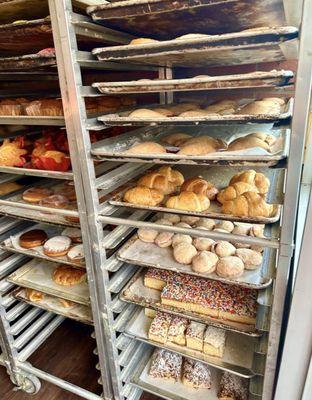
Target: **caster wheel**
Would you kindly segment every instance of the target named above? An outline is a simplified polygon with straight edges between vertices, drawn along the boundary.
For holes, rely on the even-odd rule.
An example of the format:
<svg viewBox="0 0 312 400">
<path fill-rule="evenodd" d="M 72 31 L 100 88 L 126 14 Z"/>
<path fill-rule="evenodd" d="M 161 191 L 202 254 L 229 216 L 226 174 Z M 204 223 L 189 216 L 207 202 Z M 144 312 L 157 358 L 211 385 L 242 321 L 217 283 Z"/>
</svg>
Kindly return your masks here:
<svg viewBox="0 0 312 400">
<path fill-rule="evenodd" d="M 41 387 L 41 383 L 39 379 L 36 376 L 32 375 L 24 375 L 20 374 L 16 376 L 11 378 L 12 382 L 17 386 L 14 390 L 21 390 L 28 394 L 36 394 L 40 391 Z"/>
</svg>

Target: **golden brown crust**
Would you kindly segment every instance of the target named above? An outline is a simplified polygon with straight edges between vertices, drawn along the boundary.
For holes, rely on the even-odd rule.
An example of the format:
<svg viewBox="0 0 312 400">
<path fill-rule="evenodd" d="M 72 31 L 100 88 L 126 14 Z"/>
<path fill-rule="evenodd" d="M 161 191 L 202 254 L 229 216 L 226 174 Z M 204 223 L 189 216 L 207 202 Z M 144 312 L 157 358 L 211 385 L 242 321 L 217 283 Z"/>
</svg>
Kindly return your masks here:
<svg viewBox="0 0 312 400">
<path fill-rule="evenodd" d="M 226 188 L 221 190 L 217 196 L 217 200 L 222 204 L 226 201 L 234 200 L 236 198 L 246 192 L 258 192 L 258 189 L 254 186 L 248 183 L 242 182 L 237 182 Z"/>
<path fill-rule="evenodd" d="M 160 204 L 163 200 L 164 199 L 164 195 L 158 191 L 154 189 L 152 189 L 142 186 L 138 186 L 127 190 L 125 194 L 124 195 L 124 201 L 128 202 L 132 204 L 142 205 L 149 206 L 156 206 Z"/>
<path fill-rule="evenodd" d="M 259 147 L 269 152 L 271 151 L 270 145 L 260 138 L 250 135 L 243 137 L 235 140 L 229 144 L 228 151 L 236 151 L 243 150 L 251 148 Z"/>
<path fill-rule="evenodd" d="M 218 189 L 211 183 L 200 177 L 194 177 L 189 179 L 184 182 L 181 188 L 181 191 L 188 191 L 193 192 L 197 194 L 201 194 L 207 196 L 210 200 L 214 200 L 218 192 Z"/>
<path fill-rule="evenodd" d="M 201 212 L 206 210 L 210 207 L 210 202 L 208 198 L 204 195 L 183 191 L 179 195 L 170 197 L 166 203 L 166 207 L 176 209 Z"/>
<path fill-rule="evenodd" d="M 85 280 L 86 276 L 86 272 L 82 270 L 78 269 L 65 265 L 60 265 L 54 270 L 52 278 L 55 283 L 59 285 L 66 286 L 71 286 L 76 285 L 81 283 Z"/>
<path fill-rule="evenodd" d="M 266 194 L 268 191 L 270 186 L 270 182 L 269 180 L 264 174 L 256 172 L 255 170 L 246 170 L 248 171 L 243 171 L 234 175 L 230 181 L 229 186 L 230 186 L 238 182 L 244 182 L 249 184 L 255 186 L 260 194 Z"/>
<path fill-rule="evenodd" d="M 31 230 L 26 232 L 20 236 L 19 241 L 20 246 L 28 249 L 40 246 L 46 241 L 48 237 L 45 231 L 37 229 L 33 230 Z"/>
<path fill-rule="evenodd" d="M 22 197 L 23 200 L 30 203 L 37 203 L 47 197 L 52 195 L 53 193 L 53 191 L 47 188 L 41 188 L 33 187 L 35 188 L 30 188 L 23 192 Z"/>
<path fill-rule="evenodd" d="M 169 182 L 173 183 L 176 186 L 180 186 L 182 185 L 184 181 L 184 177 L 182 173 L 178 171 L 173 169 L 169 166 L 163 166 L 158 170 L 158 174 L 159 173 L 166 176 L 168 178 Z"/>
<path fill-rule="evenodd" d="M 166 149 L 162 146 L 159 144 L 155 142 L 143 142 L 134 145 L 124 152 L 127 154 L 151 154 L 166 153 Z"/>
<path fill-rule="evenodd" d="M 192 137 L 191 135 L 183 133 L 175 133 L 164 137 L 160 140 L 164 143 L 171 145 L 171 146 L 180 147 L 184 142 Z"/>
<path fill-rule="evenodd" d="M 222 213 L 229 214 L 238 216 L 255 217 L 264 217 L 268 218 L 272 215 L 274 207 L 270 204 L 267 204 L 261 195 L 253 192 L 247 192 L 230 201 L 226 201 L 222 206 Z"/>
<path fill-rule="evenodd" d="M 26 296 L 30 301 L 34 302 L 38 302 L 44 299 L 45 294 L 39 291 L 32 289 L 28 288 L 24 291 L 26 292 Z"/>
<path fill-rule="evenodd" d="M 164 175 L 156 172 L 152 172 L 140 178 L 138 182 L 138 186 L 142 186 L 157 190 L 165 195 L 173 193 L 175 190 L 175 185 L 168 180 L 167 176 Z"/>
</svg>

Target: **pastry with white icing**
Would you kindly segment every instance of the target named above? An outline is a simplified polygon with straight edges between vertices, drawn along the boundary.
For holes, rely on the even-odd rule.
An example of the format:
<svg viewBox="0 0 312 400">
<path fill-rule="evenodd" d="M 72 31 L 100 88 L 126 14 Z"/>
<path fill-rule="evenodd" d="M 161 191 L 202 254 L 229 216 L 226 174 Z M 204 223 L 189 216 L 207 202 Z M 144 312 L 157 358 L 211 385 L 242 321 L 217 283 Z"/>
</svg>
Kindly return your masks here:
<svg viewBox="0 0 312 400">
<path fill-rule="evenodd" d="M 213 356 L 219 357 L 221 358 L 223 356 L 225 347 L 226 334 L 225 330 L 211 326 L 208 326 L 205 332 L 204 339 L 204 353 Z"/>
<path fill-rule="evenodd" d="M 68 252 L 70 248 L 71 242 L 72 242 L 70 238 L 66 236 L 55 236 L 46 241 L 43 247 L 43 251 L 45 255 L 52 257 L 56 257 L 65 256 Z"/>
<path fill-rule="evenodd" d="M 192 321 L 190 321 L 186 331 L 186 345 L 188 348 L 200 351 L 203 351 L 203 345 L 204 335 L 206 327 L 206 325 L 198 322 Z"/>
</svg>

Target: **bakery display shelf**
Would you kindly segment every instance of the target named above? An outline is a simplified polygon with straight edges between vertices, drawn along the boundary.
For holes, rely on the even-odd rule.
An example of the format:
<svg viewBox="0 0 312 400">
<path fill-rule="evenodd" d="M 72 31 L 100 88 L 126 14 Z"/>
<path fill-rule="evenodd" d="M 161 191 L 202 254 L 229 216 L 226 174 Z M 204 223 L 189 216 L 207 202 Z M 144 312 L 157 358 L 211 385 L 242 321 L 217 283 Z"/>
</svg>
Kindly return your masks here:
<svg viewBox="0 0 312 400">
<path fill-rule="evenodd" d="M 271 183 L 270 189 L 267 198 L 268 203 L 275 205 L 272 216 L 268 217 L 253 217 L 235 216 L 221 213 L 221 208 L 216 201 L 212 201 L 208 210 L 202 212 L 181 210 L 168 208 L 163 205 L 155 206 L 143 206 L 126 202 L 122 199 L 126 190 L 134 186 L 140 176 L 124 185 L 118 193 L 117 189 L 114 194 L 108 201 L 113 206 L 141 209 L 152 211 L 168 213 L 173 213 L 181 215 L 188 215 L 218 219 L 224 219 L 234 221 L 253 223 L 260 223 L 267 224 L 277 222 L 280 218 L 283 199 L 282 190 L 284 179 L 284 170 L 280 169 L 256 168 L 255 171 L 264 173 L 269 179 Z M 248 168 L 231 167 L 226 169 L 217 167 L 216 166 L 198 170 L 198 167 L 180 166 L 176 169 L 182 173 L 185 179 L 188 179 L 199 175 L 208 181 L 214 183 L 218 189 L 226 187 L 231 179 L 235 174 Z M 163 203 L 167 200 L 165 199 Z"/>
<path fill-rule="evenodd" d="M 196 117 L 182 117 L 178 116 L 174 117 L 153 117 L 147 118 L 131 117 L 128 112 L 123 112 L 119 114 L 106 114 L 99 117 L 97 119 L 107 126 L 140 126 L 151 125 L 149 126 L 163 125 L 167 126 L 174 125 L 213 125 L 218 124 L 222 125 L 243 123 L 241 124 L 250 123 L 288 123 L 291 117 L 293 110 L 293 99 L 289 99 L 283 111 L 279 114 L 274 115 L 264 114 L 250 115 L 252 114 L 244 115 L 235 114 L 221 115 L 211 115 Z M 246 104 L 251 100 L 244 99 L 241 103 L 241 105 Z M 147 105 L 143 107 L 152 110 L 156 105 L 151 106 Z"/>
<path fill-rule="evenodd" d="M 65 126 L 65 120 L 63 116 L 26 116 L 22 115 L 18 116 L 6 116 L 0 115 L 0 125 L 16 125 L 49 126 Z"/>
<path fill-rule="evenodd" d="M 221 278 L 216 272 L 208 274 L 198 273 L 192 270 L 191 265 L 180 264 L 174 260 L 172 247 L 161 248 L 153 243 L 147 243 L 140 240 L 136 234 L 131 239 L 127 241 L 117 253 L 117 258 L 122 261 L 127 263 L 134 264 L 139 266 L 156 268 L 173 271 L 179 273 L 185 273 L 196 276 L 207 278 L 229 284 L 233 284 L 257 290 L 264 289 L 271 285 L 276 261 L 276 255 L 274 250 L 265 249 L 263 255 L 263 261 L 260 268 L 253 270 L 246 270 L 245 268 L 243 275 L 237 278 Z"/>
<path fill-rule="evenodd" d="M 34 19 L 35 14 L 36 18 L 45 17 L 49 14 L 48 3 L 44 1 L 40 0 L 9 0 L 0 4 L 0 21 L 2 24 L 7 23 L 18 20 Z"/>
<path fill-rule="evenodd" d="M 100 93 L 110 95 L 120 94 L 143 93 L 154 93 L 170 91 L 174 92 L 179 91 L 202 91 L 224 89 L 250 89 L 268 87 L 283 86 L 288 84 L 293 77 L 292 71 L 275 71 L 265 72 L 259 71 L 243 74 L 215 76 L 204 76 L 179 79 L 142 79 L 134 81 L 102 82 L 93 83 L 92 87 L 96 88 Z M 0 60 L 0 70 L 1 68 L 1 58 Z"/>
<path fill-rule="evenodd" d="M 200 38 L 190 37 L 183 40 L 177 40 L 173 39 L 169 40 L 133 45 L 126 45 L 110 47 L 103 47 L 94 49 L 92 53 L 97 56 L 99 60 L 109 62 L 113 61 L 175 67 L 197 67 L 206 66 L 247 64 L 260 62 L 281 60 L 285 59 L 285 48 L 296 59 L 297 47 L 297 42 L 295 39 L 298 35 L 298 29 L 294 27 L 284 26 L 271 28 L 267 27 L 260 28 L 256 31 L 248 31 L 234 32 L 216 35 L 209 35 Z"/>
<path fill-rule="evenodd" d="M 13 174 L 31 176 L 36 176 L 46 178 L 56 179 L 69 180 L 73 180 L 74 175 L 72 171 L 63 172 L 59 171 L 55 171 L 43 170 L 33 168 L 23 167 L 14 167 L 0 166 L 0 172 L 9 174 Z"/>
<path fill-rule="evenodd" d="M 217 0 L 178 0 L 174 2 L 169 2 L 165 0 L 145 0 L 141 1 L 133 0 L 128 0 L 88 7 L 87 11 L 94 21 L 103 23 L 104 25 L 145 37 L 147 31 L 153 37 L 166 39 L 170 37 L 174 37 L 192 32 L 216 34 L 266 26 L 279 26 L 285 24 L 285 16 L 282 0 L 264 0 L 260 1 L 236 0 L 229 2 L 221 2 Z"/>
<path fill-rule="evenodd" d="M 255 338 L 239 334 L 235 332 L 227 332 L 225 349 L 223 357 L 211 356 L 200 351 L 191 349 L 171 342 L 161 343 L 149 339 L 148 332 L 152 319 L 145 315 L 144 309 L 138 308 L 136 312 L 129 322 L 125 329 L 125 333 L 133 337 L 138 340 L 145 342 L 154 346 L 159 347 L 208 364 L 222 370 L 231 372 L 245 378 L 250 378 L 255 375 L 252 370 L 255 344 L 257 339 Z"/>
<path fill-rule="evenodd" d="M 11 175 L 6 174 L 5 171 L 1 171 L 0 169 L 0 185 L 2 184 L 14 182 L 20 178 L 17 174 Z"/>
<path fill-rule="evenodd" d="M 64 307 L 60 301 L 60 299 L 54 296 L 46 295 L 45 294 L 44 298 L 38 301 L 33 301 L 28 298 L 24 288 L 17 288 L 10 294 L 16 299 L 34 306 L 56 314 L 61 315 L 67 318 L 72 319 L 85 324 L 92 325 L 93 323 L 91 309 L 87 306 L 76 303 L 68 307 Z"/>
<path fill-rule="evenodd" d="M 10 231 L 10 236 L 6 235 L 7 236 L 4 240 L 0 242 L 0 249 L 7 251 L 26 255 L 33 258 L 36 258 L 68 265 L 72 266 L 76 268 L 85 269 L 85 262 L 75 262 L 68 259 L 67 256 L 51 257 L 43 253 L 43 246 L 38 246 L 34 248 L 24 248 L 20 246 L 19 241 L 20 236 L 24 233 L 31 230 L 36 229 L 42 230 L 46 232 L 49 238 L 56 236 L 60 236 L 64 229 L 61 227 L 50 225 L 52 226 L 41 224 L 36 224 L 20 230 L 13 235 Z M 76 246 L 73 243 L 72 246 Z"/>
<path fill-rule="evenodd" d="M 42 55 L 37 53 L 35 54 L 29 54 L 20 56 L 10 57 L 0 57 L 0 71 L 24 71 L 40 69 L 50 67 L 56 67 L 56 59 L 55 54 L 47 55 Z"/>
<path fill-rule="evenodd" d="M 215 165 L 228 165 L 235 166 L 239 165 L 246 166 L 274 166 L 280 163 L 287 157 L 289 148 L 290 138 L 290 129 L 285 128 L 281 129 L 273 129 L 272 123 L 264 126 L 258 125 L 253 125 L 209 126 L 209 129 L 201 126 L 182 127 L 183 132 L 195 137 L 207 134 L 210 136 L 221 139 L 227 144 L 236 139 L 245 136 L 250 133 L 261 131 L 276 136 L 277 141 L 270 153 L 260 147 L 238 151 L 222 151 L 205 155 L 193 156 L 181 155 L 177 154 L 178 148 L 167 145 L 162 142 L 163 138 L 177 131 L 176 127 L 170 126 L 164 130 L 163 127 L 145 127 L 126 133 L 120 135 L 116 138 L 108 138 L 93 144 L 91 152 L 95 160 L 110 160 L 128 162 L 137 162 L 166 164 Z M 153 154 L 127 154 L 127 150 L 137 143 L 146 141 L 153 141 L 162 144 L 166 149 L 167 153 Z"/>
<path fill-rule="evenodd" d="M 44 260 L 32 259 L 14 272 L 7 278 L 7 281 L 19 286 L 36 290 L 52 296 L 58 297 L 81 304 L 86 306 L 90 306 L 89 291 L 88 285 L 86 281 L 72 286 L 64 286 L 56 284 L 52 279 L 52 277 L 54 270 L 59 264 L 55 262 L 51 262 Z"/>
<path fill-rule="evenodd" d="M 144 284 L 144 276 L 147 269 L 140 268 L 125 286 L 119 295 L 121 300 L 139 305 L 139 306 L 153 309 L 184 317 L 191 320 L 197 321 L 231 331 L 250 336 L 256 337 L 260 337 L 262 333 L 259 328 L 263 326 L 262 316 L 266 315 L 266 313 L 260 310 L 266 310 L 271 308 L 258 303 L 258 308 L 256 320 L 256 325 L 249 325 L 232 321 L 218 319 L 210 317 L 206 315 L 184 310 L 184 309 L 161 304 L 161 292 L 155 289 L 147 288 Z M 261 296 L 258 293 L 258 298 Z"/>
</svg>

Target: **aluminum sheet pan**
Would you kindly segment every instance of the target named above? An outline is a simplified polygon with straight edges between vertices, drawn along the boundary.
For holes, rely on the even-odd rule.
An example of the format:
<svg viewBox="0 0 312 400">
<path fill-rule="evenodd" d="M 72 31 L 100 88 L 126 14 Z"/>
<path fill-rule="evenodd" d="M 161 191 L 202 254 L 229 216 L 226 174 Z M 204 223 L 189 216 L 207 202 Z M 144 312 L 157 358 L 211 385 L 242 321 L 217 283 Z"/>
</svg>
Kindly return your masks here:
<svg viewBox="0 0 312 400">
<path fill-rule="evenodd" d="M 266 132 L 277 137 L 277 141 L 271 153 L 261 148 L 257 148 L 247 149 L 243 151 L 222 151 L 201 156 L 187 156 L 175 154 L 179 149 L 171 146 L 167 146 L 162 142 L 162 138 L 172 133 L 177 133 L 177 128 L 170 126 L 165 130 L 161 127 L 143 128 L 120 135 L 116 138 L 108 138 L 93 144 L 91 152 L 95 159 L 104 160 L 157 163 L 209 165 L 219 164 L 224 165 L 232 165 L 273 166 L 288 156 L 290 137 L 290 129 L 276 129 L 272 130 L 272 124 L 264 125 L 255 125 L 209 126 L 208 129 L 202 126 L 196 127 L 184 127 L 183 132 L 195 137 L 207 134 L 213 137 L 219 138 L 228 144 L 237 138 L 245 136 L 253 132 Z M 153 141 L 162 144 L 166 149 L 168 153 L 153 155 L 141 155 L 127 154 L 126 151 L 135 144 L 144 141 Z"/>
<path fill-rule="evenodd" d="M 123 200 L 123 196 L 127 188 L 134 187 L 139 177 L 129 182 L 127 187 L 122 186 L 120 192 L 116 191 L 112 198 L 109 201 L 110 204 L 116 206 L 140 209 L 161 212 L 188 215 L 218 219 L 254 223 L 260 223 L 265 224 L 277 222 L 280 218 L 283 198 L 282 193 L 282 187 L 284 179 L 284 171 L 280 169 L 256 168 L 256 171 L 264 173 L 269 179 L 271 183 L 270 189 L 267 198 L 267 202 L 275 205 L 273 216 L 269 217 L 239 217 L 221 213 L 221 208 L 216 201 L 212 201 L 209 209 L 203 212 L 187 211 L 168 208 L 161 205 L 153 207 L 149 206 L 142 206 L 125 202 Z M 211 182 L 215 184 L 218 189 L 226 187 L 233 175 L 249 168 L 241 168 L 233 167 L 229 168 L 209 167 L 198 171 L 197 167 L 183 166 L 179 166 L 178 170 L 183 174 L 186 179 L 199 175 Z"/>
<path fill-rule="evenodd" d="M 92 315 L 91 310 L 89 307 L 76 303 L 72 306 L 67 308 L 63 306 L 58 297 L 52 296 L 46 294 L 42 300 L 38 301 L 30 301 L 26 295 L 25 289 L 21 288 L 16 288 L 11 294 L 17 299 L 32 305 L 43 309 L 66 317 L 89 325 L 93 325 Z"/>
<path fill-rule="evenodd" d="M 157 379 L 150 376 L 149 372 L 151 365 L 151 359 L 146 360 L 149 354 L 144 354 L 139 364 L 135 373 L 131 379 L 131 383 L 145 391 L 152 393 L 159 397 L 169 400 L 194 400 L 195 397 L 198 400 L 218 400 L 218 395 L 219 385 L 221 378 L 221 371 L 214 368 L 210 368 L 211 372 L 211 379 L 212 385 L 211 389 L 195 389 L 185 385 L 181 381 L 176 382 L 165 379 Z"/>
<path fill-rule="evenodd" d="M 10 282 L 22 287 L 34 289 L 53 296 L 59 297 L 79 303 L 88 306 L 90 305 L 89 292 L 88 285 L 86 281 L 76 285 L 70 286 L 62 286 L 55 283 L 52 279 L 52 275 L 55 269 L 59 264 L 50 262 L 43 260 L 33 259 L 11 274 L 7 279 Z"/>
<path fill-rule="evenodd" d="M 101 21 L 106 26 L 137 35 L 146 36 L 147 31 L 151 37 L 167 39 L 192 32 L 214 34 L 241 30 L 256 27 L 285 25 L 285 18 L 282 0 L 233 0 L 229 1 L 211 0 L 178 0 L 174 1 L 162 0 L 128 0 L 94 6 L 87 9 L 88 14 L 97 22 Z"/>
<path fill-rule="evenodd" d="M 298 55 L 298 41 L 295 39 L 298 34 L 297 28 L 291 27 L 283 27 L 279 28 L 265 28 L 261 29 L 257 32 L 236 32 L 228 34 L 216 35 L 198 39 L 171 40 L 153 43 L 147 43 L 139 45 L 128 45 L 98 48 L 93 50 L 93 54 L 101 61 L 112 61 L 173 67 L 191 67 L 191 68 L 208 66 L 249 64 L 283 60 L 292 58 L 296 59 Z"/>
<path fill-rule="evenodd" d="M 56 55 L 51 55 L 43 56 L 39 54 L 30 54 L 21 56 L 0 58 L 0 71 L 18 71 L 31 70 L 43 68 L 48 67 L 56 67 Z"/>
<path fill-rule="evenodd" d="M 146 243 L 138 239 L 137 235 L 134 235 L 129 241 L 124 244 L 117 254 L 117 258 L 122 261 L 132 264 L 143 266 L 169 270 L 180 273 L 185 273 L 196 276 L 207 278 L 229 284 L 233 284 L 254 289 L 263 289 L 269 286 L 272 282 L 269 273 L 272 273 L 275 265 L 275 256 L 266 248 L 263 255 L 263 263 L 257 270 L 245 270 L 243 275 L 238 278 L 232 279 L 223 278 L 217 275 L 217 273 L 205 274 L 198 273 L 193 271 L 190 265 L 184 265 L 176 262 L 173 256 L 173 251 L 172 247 L 162 248 L 153 243 Z"/>
<path fill-rule="evenodd" d="M 251 115 L 252 114 L 244 115 L 235 114 L 223 115 L 209 115 L 201 117 L 181 117 L 177 116 L 173 117 L 151 118 L 142 119 L 135 117 L 130 117 L 128 112 L 123 112 L 119 114 L 106 114 L 98 117 L 97 119 L 108 126 L 141 126 L 148 125 L 152 126 L 159 125 L 198 125 L 223 124 L 223 125 L 239 123 L 262 123 L 285 122 L 289 121 L 293 112 L 293 99 L 290 99 L 287 103 L 284 110 L 280 114 L 272 115 L 265 114 Z M 156 106 L 149 106 L 147 104 L 144 108 L 152 109 Z M 243 104 L 248 103 L 248 100 L 244 100 Z"/>
<path fill-rule="evenodd" d="M 173 307 L 164 305 L 160 303 L 160 298 L 161 292 L 156 290 L 145 287 L 144 282 L 144 277 L 145 269 L 141 268 L 132 278 L 125 287 L 120 294 L 120 299 L 124 301 L 136 304 L 142 307 L 146 307 L 176 315 L 182 316 L 189 319 L 201 322 L 232 331 L 248 335 L 257 337 L 261 336 L 261 332 L 257 331 L 254 325 L 250 325 L 213 318 L 205 315 L 187 311 L 180 308 Z"/>
<path fill-rule="evenodd" d="M 0 166 L 0 172 L 12 174 L 14 174 L 32 176 L 37 176 L 41 177 L 54 179 L 73 180 L 73 172 L 71 171 L 64 172 L 56 171 L 41 170 L 33 168 L 22 167 L 8 167 Z"/>
<path fill-rule="evenodd" d="M 229 89 L 239 89 L 281 86 L 286 85 L 293 76 L 292 71 L 278 71 L 274 70 L 269 72 L 256 71 L 251 73 L 243 74 L 216 76 L 198 77 L 179 79 L 155 80 L 149 79 L 143 79 L 134 81 L 104 82 L 93 83 L 92 86 L 100 91 L 100 93 L 107 94 L 151 93 L 171 91 L 183 91 Z M 1 58 L 0 60 L 0 69 L 1 67 Z"/>
<path fill-rule="evenodd" d="M 197 350 L 194 350 L 187 347 L 168 342 L 163 344 L 153 341 L 148 338 L 148 332 L 152 319 L 145 315 L 144 309 L 139 308 L 135 314 L 131 319 L 125 329 L 125 333 L 135 337 L 137 339 L 155 346 L 174 351 L 184 356 L 200 361 L 204 362 L 219 369 L 231 372 L 245 378 L 251 378 L 254 374 L 252 370 L 254 353 L 256 338 L 251 337 L 233 332 L 226 332 L 226 342 L 224 354 L 222 358 L 211 356 Z"/>
</svg>

